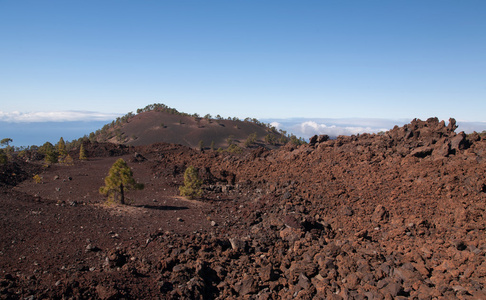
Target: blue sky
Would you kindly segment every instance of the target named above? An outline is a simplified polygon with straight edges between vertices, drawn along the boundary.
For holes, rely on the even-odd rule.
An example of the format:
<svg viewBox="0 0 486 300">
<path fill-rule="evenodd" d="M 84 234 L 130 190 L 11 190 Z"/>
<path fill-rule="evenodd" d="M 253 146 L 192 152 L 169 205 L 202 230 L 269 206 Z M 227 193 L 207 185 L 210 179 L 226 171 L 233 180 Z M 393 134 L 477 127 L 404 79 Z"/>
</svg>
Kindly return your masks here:
<svg viewBox="0 0 486 300">
<path fill-rule="evenodd" d="M 210 1 L 12 1 L 0 0 L 0 121 L 25 120 L 30 116 L 62 115 L 66 111 L 84 112 L 85 119 L 106 114 L 106 119 L 111 121 L 113 114 L 124 114 L 152 103 L 163 103 L 184 112 L 228 116 L 266 118 L 376 118 L 397 120 L 437 116 L 440 120 L 454 117 L 459 121 L 486 122 L 486 1 L 411 0 L 327 1 Z"/>
</svg>

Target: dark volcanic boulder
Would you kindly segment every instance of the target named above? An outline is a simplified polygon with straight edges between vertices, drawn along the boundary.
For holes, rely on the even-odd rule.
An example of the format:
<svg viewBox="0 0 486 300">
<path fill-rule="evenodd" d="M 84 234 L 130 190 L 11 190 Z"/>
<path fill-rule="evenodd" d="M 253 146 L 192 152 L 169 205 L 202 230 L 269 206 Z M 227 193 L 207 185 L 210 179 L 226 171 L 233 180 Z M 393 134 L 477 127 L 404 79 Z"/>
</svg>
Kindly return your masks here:
<svg viewBox="0 0 486 300">
<path fill-rule="evenodd" d="M 467 148 L 467 145 L 466 136 L 464 132 L 461 132 L 451 139 L 451 148 L 457 150 L 462 150 Z"/>
</svg>

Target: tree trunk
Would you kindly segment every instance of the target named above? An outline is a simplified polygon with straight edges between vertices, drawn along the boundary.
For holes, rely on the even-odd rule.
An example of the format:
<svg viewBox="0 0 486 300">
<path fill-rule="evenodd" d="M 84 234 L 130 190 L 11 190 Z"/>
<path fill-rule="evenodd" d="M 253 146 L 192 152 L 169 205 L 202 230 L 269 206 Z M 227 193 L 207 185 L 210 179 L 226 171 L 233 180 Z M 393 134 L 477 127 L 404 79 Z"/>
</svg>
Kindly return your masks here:
<svg viewBox="0 0 486 300">
<path fill-rule="evenodd" d="M 124 188 L 123 184 L 120 184 L 120 203 L 124 205 L 125 204 L 124 195 Z"/>
</svg>

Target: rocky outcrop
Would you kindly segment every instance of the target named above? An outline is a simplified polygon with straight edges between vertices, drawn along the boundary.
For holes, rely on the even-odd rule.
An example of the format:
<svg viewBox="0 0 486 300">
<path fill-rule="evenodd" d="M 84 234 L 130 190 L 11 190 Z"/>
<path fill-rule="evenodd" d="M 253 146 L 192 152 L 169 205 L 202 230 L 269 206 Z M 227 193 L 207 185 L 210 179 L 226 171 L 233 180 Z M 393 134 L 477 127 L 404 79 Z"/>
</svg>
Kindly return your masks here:
<svg viewBox="0 0 486 300">
<path fill-rule="evenodd" d="M 456 133 L 457 126 L 453 118 L 448 123 L 432 118 L 425 121 L 417 120 L 384 133 L 339 137 L 333 140 L 315 135 L 308 145 L 286 147 L 276 150 L 257 149 L 236 155 L 209 151 L 205 153 L 174 145 L 160 144 L 132 149 L 147 159 L 134 165 L 141 171 L 147 172 L 151 181 L 164 180 L 175 189 L 183 180 L 183 169 L 190 165 L 197 167 L 205 181 L 205 195 L 197 204 L 207 223 L 218 224 L 207 230 L 187 230 L 183 235 L 173 230 L 149 232 L 147 243 L 137 244 L 126 240 L 111 248 L 90 249 L 87 254 L 96 255 L 99 265 L 89 272 L 85 269 L 66 272 L 58 285 L 44 286 L 33 279 L 18 277 L 10 270 L 0 281 L 0 292 L 7 296 L 16 296 L 15 291 L 35 284 L 43 298 L 59 298 L 67 293 L 84 298 L 95 297 L 107 299 L 121 298 L 206 299 L 293 299 L 485 299 L 484 283 L 486 279 L 486 233 L 484 229 L 486 189 L 486 140 L 477 134 Z M 182 222 L 175 222 L 174 228 L 189 226 L 193 219 L 181 215 Z"/>
</svg>

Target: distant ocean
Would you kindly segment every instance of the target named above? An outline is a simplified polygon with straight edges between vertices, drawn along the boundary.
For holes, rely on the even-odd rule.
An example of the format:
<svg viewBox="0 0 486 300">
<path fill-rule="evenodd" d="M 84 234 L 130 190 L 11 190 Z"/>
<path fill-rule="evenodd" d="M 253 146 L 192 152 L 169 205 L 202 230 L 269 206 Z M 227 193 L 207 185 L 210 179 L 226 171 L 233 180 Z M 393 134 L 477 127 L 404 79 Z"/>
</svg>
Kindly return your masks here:
<svg viewBox="0 0 486 300">
<path fill-rule="evenodd" d="M 72 121 L 70 122 L 40 122 L 24 123 L 0 122 L 0 139 L 6 138 L 10 138 L 14 141 L 10 144 L 15 147 L 36 145 L 40 146 L 48 141 L 55 145 L 62 136 L 66 142 L 78 139 L 95 131 L 102 128 L 106 124 L 111 123 L 111 121 Z"/>
</svg>

